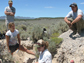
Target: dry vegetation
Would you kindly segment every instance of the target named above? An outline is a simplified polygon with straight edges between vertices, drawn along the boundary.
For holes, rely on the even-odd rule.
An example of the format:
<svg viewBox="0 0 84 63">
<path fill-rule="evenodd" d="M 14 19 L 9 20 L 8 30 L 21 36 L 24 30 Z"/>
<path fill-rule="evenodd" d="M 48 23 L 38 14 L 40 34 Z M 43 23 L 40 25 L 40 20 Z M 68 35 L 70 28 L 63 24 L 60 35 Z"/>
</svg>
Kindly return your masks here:
<svg viewBox="0 0 84 63">
<path fill-rule="evenodd" d="M 62 41 L 62 39 L 57 37 L 59 36 L 59 35 L 64 32 L 68 30 L 69 29 L 65 22 L 64 21 L 62 17 L 62 19 L 58 19 L 52 18 L 54 19 L 50 18 L 43 18 L 45 19 L 41 18 L 39 19 L 25 20 L 15 20 L 15 25 L 17 30 L 18 29 L 19 30 L 21 39 L 24 40 L 26 40 L 29 36 L 30 38 L 34 43 L 39 39 L 43 39 L 48 41 L 49 43 L 49 51 L 52 53 L 53 57 L 55 53 L 56 55 L 56 50 L 59 46 L 59 45 Z M 0 21 L 0 32 L 2 32 L 6 30 L 5 23 L 4 25 L 5 22 L 4 21 Z M 47 28 L 46 29 L 48 33 L 43 35 L 42 36 L 43 30 L 43 28 Z"/>
</svg>

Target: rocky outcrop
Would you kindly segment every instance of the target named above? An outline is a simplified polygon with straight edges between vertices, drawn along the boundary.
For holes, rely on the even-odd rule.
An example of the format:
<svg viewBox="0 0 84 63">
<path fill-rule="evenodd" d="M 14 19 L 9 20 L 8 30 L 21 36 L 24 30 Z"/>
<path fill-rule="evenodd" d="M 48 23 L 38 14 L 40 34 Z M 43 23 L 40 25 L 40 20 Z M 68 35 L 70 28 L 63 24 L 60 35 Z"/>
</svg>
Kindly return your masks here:
<svg viewBox="0 0 84 63">
<path fill-rule="evenodd" d="M 0 40 L 0 58 L 3 63 L 35 63 L 36 58 L 35 57 L 35 56 L 22 51 L 18 50 L 15 51 L 12 57 L 11 55 L 8 51 L 6 44 L 6 40 L 4 39 L 2 40 Z M 22 41 L 21 42 L 22 45 L 26 48 L 32 50 L 30 51 L 34 52 L 33 49 L 33 43 L 28 37 L 28 40 Z M 32 49 L 30 49 L 30 48 L 31 48 Z"/>
<path fill-rule="evenodd" d="M 28 49 L 33 49 L 34 42 L 30 40 L 29 36 L 27 39 L 29 40 L 21 41 L 22 45 Z"/>
<path fill-rule="evenodd" d="M 74 35 L 73 34 L 71 30 L 68 30 L 68 31 L 64 33 L 59 36 L 61 38 L 63 38 L 63 41 L 59 49 L 57 49 L 57 54 L 54 56 L 53 63 L 70 63 L 70 60 L 74 60 L 75 62 L 76 63 L 84 63 L 84 31 L 83 31 L 80 33 L 78 33 Z"/>
</svg>

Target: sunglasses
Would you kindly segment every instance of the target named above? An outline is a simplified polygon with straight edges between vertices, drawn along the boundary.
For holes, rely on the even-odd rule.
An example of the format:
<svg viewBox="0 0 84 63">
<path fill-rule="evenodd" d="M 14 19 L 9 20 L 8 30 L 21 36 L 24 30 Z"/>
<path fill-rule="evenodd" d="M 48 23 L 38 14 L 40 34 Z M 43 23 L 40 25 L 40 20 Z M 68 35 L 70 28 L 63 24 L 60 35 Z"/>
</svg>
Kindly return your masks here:
<svg viewBox="0 0 84 63">
<path fill-rule="evenodd" d="M 38 48 L 42 47 L 42 45 L 38 45 L 40 46 L 36 48 Z"/>
</svg>

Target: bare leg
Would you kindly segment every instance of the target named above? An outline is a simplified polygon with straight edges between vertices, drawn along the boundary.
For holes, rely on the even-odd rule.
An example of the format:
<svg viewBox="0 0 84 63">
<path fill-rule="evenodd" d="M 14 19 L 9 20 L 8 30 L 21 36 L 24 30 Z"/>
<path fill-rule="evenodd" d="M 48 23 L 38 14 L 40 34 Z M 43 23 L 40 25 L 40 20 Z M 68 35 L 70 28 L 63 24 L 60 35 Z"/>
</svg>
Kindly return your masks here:
<svg viewBox="0 0 84 63">
<path fill-rule="evenodd" d="M 29 50 L 25 48 L 21 45 L 19 46 L 19 50 L 26 52 L 30 54 L 35 55 L 35 53 L 34 53 Z"/>
</svg>

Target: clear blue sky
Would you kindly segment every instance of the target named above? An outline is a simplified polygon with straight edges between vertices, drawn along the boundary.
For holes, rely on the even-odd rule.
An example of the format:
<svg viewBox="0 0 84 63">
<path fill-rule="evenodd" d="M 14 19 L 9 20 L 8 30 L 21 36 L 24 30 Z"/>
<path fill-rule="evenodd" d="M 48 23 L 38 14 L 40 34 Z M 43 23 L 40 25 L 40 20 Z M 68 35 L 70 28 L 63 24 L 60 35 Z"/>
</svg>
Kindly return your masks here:
<svg viewBox="0 0 84 63">
<path fill-rule="evenodd" d="M 12 0 L 13 2 L 13 7 L 17 8 L 16 9 L 16 13 L 15 16 L 31 17 L 37 18 L 40 17 L 65 17 L 70 10 L 71 12 L 71 7 L 70 9 L 69 5 L 74 2 L 77 3 L 79 9 L 81 9 L 84 13 L 84 0 Z M 1 0 L 0 3 L 0 16 L 5 16 L 4 11 L 5 7 L 8 6 L 8 0 Z"/>
</svg>

